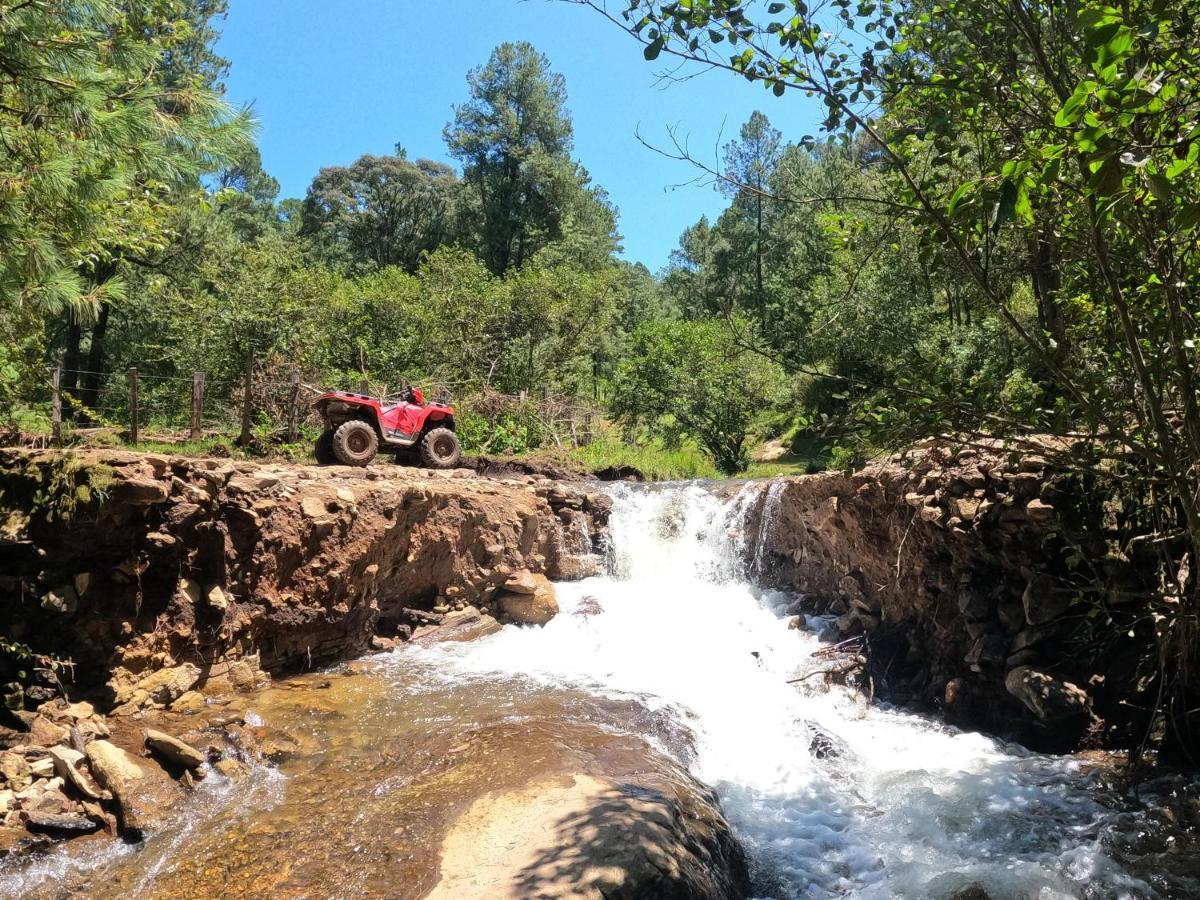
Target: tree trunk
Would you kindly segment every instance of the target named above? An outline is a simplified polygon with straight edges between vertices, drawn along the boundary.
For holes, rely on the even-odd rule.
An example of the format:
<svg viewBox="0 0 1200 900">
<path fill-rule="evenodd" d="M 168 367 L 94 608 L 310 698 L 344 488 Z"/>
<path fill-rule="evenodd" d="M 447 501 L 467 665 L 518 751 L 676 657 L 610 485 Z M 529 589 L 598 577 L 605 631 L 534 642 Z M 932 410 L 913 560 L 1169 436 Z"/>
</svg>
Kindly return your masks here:
<svg viewBox="0 0 1200 900">
<path fill-rule="evenodd" d="M 760 325 L 765 331 L 766 323 L 766 315 L 763 270 L 763 200 L 761 194 L 756 199 L 756 287 Z"/>
<path fill-rule="evenodd" d="M 1030 238 L 1031 282 L 1037 305 L 1039 325 L 1055 342 L 1053 357 L 1060 362 L 1067 348 L 1067 339 L 1065 323 L 1057 298 L 1061 283 L 1061 277 L 1050 238 L 1040 229 Z"/>
<path fill-rule="evenodd" d="M 78 371 L 81 366 L 81 353 L 82 325 L 77 321 L 73 321 L 70 325 L 67 333 L 61 385 L 61 389 L 74 395 L 77 388 L 79 375 Z"/>
<path fill-rule="evenodd" d="M 86 364 L 87 373 L 83 376 L 79 399 L 84 406 L 94 409 L 98 404 L 105 363 L 104 342 L 109 320 L 111 307 L 106 301 L 101 306 L 97 320 L 92 329 L 91 342 Z"/>
</svg>

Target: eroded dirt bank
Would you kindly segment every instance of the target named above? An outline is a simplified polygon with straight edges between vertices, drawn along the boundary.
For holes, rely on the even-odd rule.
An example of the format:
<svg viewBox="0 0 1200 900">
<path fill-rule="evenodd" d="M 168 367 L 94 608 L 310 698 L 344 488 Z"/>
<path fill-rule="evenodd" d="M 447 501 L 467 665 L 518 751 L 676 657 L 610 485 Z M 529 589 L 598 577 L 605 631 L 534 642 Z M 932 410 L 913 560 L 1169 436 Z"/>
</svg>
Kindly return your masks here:
<svg viewBox="0 0 1200 900">
<path fill-rule="evenodd" d="M 559 485 L 537 475 L 485 480 L 463 471 L 439 472 L 390 466 L 318 468 L 150 456 L 120 452 L 57 453 L 0 450 L 0 634 L 32 644 L 37 652 L 73 659 L 73 686 L 121 712 L 169 705 L 188 691 L 250 685 L 264 672 L 296 670 L 390 645 L 450 616 L 463 636 L 491 626 L 497 593 L 511 576 L 525 570 L 563 581 L 595 574 L 610 501 L 584 485 Z M 45 698 L 36 693 L 27 709 Z"/>
<path fill-rule="evenodd" d="M 747 530 L 762 540 L 751 544 L 764 580 L 812 595 L 808 609 L 835 615 L 842 638 L 862 643 L 869 660 L 870 687 L 887 698 L 938 709 L 952 722 L 1012 738 L 1038 749 L 1135 746 L 1148 724 L 1138 709 L 1153 706 L 1147 697 L 1157 690 L 1152 662 L 1146 670 L 1145 649 L 1153 644 L 1153 629 L 1139 611 L 1149 585 L 1139 582 L 1139 572 L 1154 569 L 1115 551 L 1119 510 L 1104 506 L 1076 475 L 1050 471 L 1040 456 L 929 443 L 847 475 L 833 473 L 787 479 L 764 491 L 751 512 Z"/>
</svg>

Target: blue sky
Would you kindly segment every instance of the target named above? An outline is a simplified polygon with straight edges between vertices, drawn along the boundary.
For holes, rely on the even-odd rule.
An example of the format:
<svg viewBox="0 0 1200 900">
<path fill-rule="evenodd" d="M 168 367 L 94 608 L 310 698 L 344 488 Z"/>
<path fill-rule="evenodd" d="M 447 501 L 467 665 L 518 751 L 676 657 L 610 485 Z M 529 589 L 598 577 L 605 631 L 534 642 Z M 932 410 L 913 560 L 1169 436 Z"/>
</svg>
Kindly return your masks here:
<svg viewBox="0 0 1200 900">
<path fill-rule="evenodd" d="M 696 154 L 712 162 L 719 136 L 730 139 L 755 108 L 762 109 L 787 138 L 796 139 L 814 129 L 814 104 L 794 94 L 779 99 L 763 88 L 721 72 L 703 72 L 684 82 L 663 83 L 664 59 L 647 64 L 634 40 L 587 8 L 549 0 L 232 0 L 219 51 L 233 62 L 227 89 L 233 103 L 251 103 L 260 122 L 260 143 L 266 169 L 281 182 L 284 196 L 302 196 L 319 167 L 349 163 L 364 153 L 388 153 L 399 142 L 411 155 L 448 161 L 441 130 L 452 115 L 452 105 L 466 100 L 466 71 L 485 62 L 492 48 L 503 41 L 528 40 L 549 57 L 554 68 L 565 76 L 575 128 L 576 155 L 618 206 L 626 256 L 656 271 L 664 265 L 682 230 L 704 214 L 718 215 L 725 201 L 711 186 L 671 187 L 694 177 L 692 168 L 659 156 L 637 142 L 636 131 L 659 146 L 669 146 L 667 126 L 677 126 Z"/>
</svg>

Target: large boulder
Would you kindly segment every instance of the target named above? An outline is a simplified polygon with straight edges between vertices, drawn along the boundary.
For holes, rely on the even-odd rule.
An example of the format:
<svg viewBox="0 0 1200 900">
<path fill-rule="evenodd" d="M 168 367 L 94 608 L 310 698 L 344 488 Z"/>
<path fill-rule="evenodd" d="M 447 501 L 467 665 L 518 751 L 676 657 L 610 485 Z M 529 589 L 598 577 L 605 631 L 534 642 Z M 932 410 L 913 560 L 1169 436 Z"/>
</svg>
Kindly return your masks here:
<svg viewBox="0 0 1200 900">
<path fill-rule="evenodd" d="M 515 589 L 506 589 L 498 595 L 497 601 L 502 612 L 514 623 L 522 625 L 544 625 L 558 613 L 559 609 L 554 587 L 544 575 L 524 573 Z M 513 585 L 514 581 L 510 579 L 509 585 Z"/>
<path fill-rule="evenodd" d="M 748 887 L 744 856 L 710 795 L 697 785 L 657 777 L 642 785 L 577 773 L 534 783 L 518 790 L 489 794 L 476 801 L 455 823 L 443 841 L 440 866 L 441 880 L 426 900 L 524 900 L 535 897 L 550 900 L 719 900 L 746 895 Z"/>
<path fill-rule="evenodd" d="M 93 775 L 101 786 L 110 792 L 117 805 L 121 829 L 127 838 L 139 840 L 149 832 L 160 829 L 174 812 L 182 796 L 174 780 L 159 767 L 143 765 L 139 760 L 121 748 L 106 740 L 94 740 L 86 746 L 86 756 Z"/>
</svg>

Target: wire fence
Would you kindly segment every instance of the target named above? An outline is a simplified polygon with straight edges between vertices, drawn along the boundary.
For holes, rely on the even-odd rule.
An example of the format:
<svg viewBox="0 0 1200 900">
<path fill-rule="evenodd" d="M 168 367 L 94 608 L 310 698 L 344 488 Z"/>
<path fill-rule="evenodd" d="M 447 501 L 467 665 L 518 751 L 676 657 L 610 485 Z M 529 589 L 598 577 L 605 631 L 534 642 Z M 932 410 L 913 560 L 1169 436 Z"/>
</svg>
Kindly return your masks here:
<svg viewBox="0 0 1200 900">
<path fill-rule="evenodd" d="M 397 402 L 408 387 L 420 388 L 427 400 L 453 403 L 461 429 L 468 429 L 474 449 L 489 451 L 537 446 L 578 447 L 591 443 L 598 409 L 576 398 L 547 390 L 503 393 L 467 383 L 438 380 L 383 382 L 366 377 L 334 379 L 335 384 L 307 382 L 299 370 L 272 365 L 256 365 L 252 360 L 238 378 L 197 372 L 190 375 L 162 375 L 132 367 L 123 371 L 103 372 L 58 366 L 47 369 L 49 436 L 29 436 L 58 446 L 77 436 L 106 432 L 126 443 L 203 441 L 214 438 L 230 438 L 241 444 L 292 444 L 315 437 L 323 426 L 312 399 L 328 390 L 343 390 Z"/>
</svg>

